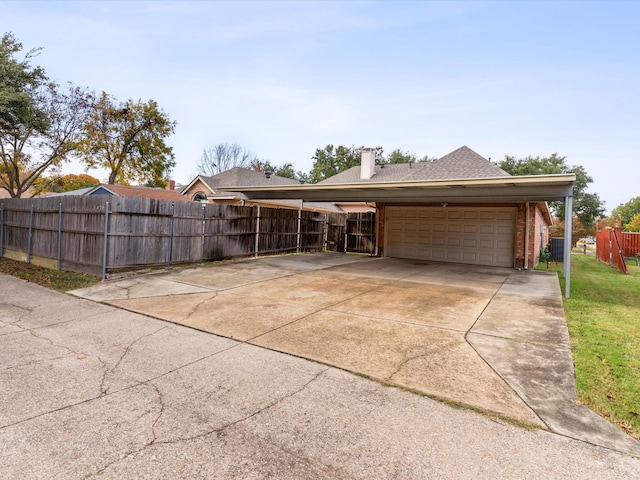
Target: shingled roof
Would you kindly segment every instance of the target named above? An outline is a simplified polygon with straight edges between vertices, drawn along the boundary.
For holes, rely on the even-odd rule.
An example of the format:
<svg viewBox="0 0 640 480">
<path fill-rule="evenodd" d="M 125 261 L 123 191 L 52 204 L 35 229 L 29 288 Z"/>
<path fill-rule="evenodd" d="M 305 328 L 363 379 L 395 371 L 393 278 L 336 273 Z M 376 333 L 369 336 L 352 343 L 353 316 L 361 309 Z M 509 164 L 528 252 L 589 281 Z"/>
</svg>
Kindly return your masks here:
<svg viewBox="0 0 640 480">
<path fill-rule="evenodd" d="M 364 180 L 360 178 L 360 166 L 353 167 L 345 171 L 324 180 L 318 184 L 376 183 L 385 182 L 404 181 L 452 180 L 470 178 L 486 178 L 511 176 L 506 172 L 468 147 L 464 146 L 432 162 L 409 163 L 375 166 L 375 174 L 369 179 Z"/>
<path fill-rule="evenodd" d="M 156 199 L 160 200 L 187 201 L 180 193 L 174 190 L 167 190 L 159 188 L 144 187 L 138 186 L 128 186 L 112 184 L 101 184 L 81 194 L 86 195 L 109 194 L 124 197 L 139 197 Z"/>
<path fill-rule="evenodd" d="M 215 192 L 218 187 L 241 186 L 256 186 L 279 185 L 287 185 L 298 184 L 299 182 L 293 179 L 279 176 L 271 174 L 268 178 L 265 172 L 260 172 L 253 170 L 240 167 L 236 167 L 213 176 L 206 176 L 202 175 L 198 176 Z M 229 195 L 230 192 L 224 192 L 223 195 Z"/>
</svg>

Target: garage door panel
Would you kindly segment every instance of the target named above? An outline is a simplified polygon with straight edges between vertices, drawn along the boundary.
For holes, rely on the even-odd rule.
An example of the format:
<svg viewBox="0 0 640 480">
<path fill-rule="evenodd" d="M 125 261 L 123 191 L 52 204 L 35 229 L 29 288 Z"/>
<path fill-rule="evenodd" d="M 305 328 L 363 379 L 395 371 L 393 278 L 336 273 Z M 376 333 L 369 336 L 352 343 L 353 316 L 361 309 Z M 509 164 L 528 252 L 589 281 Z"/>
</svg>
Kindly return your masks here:
<svg viewBox="0 0 640 480">
<path fill-rule="evenodd" d="M 403 207 L 387 207 L 387 255 L 396 257 L 512 267 L 513 263 L 513 250 L 516 208 L 475 208 Z"/>
</svg>

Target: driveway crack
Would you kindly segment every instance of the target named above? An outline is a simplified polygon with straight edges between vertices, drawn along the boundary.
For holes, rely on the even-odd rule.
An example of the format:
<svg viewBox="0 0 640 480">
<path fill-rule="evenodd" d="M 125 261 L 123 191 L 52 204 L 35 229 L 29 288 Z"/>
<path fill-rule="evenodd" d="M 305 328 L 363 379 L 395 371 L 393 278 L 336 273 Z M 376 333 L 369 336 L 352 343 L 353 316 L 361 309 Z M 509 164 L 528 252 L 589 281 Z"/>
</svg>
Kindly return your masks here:
<svg viewBox="0 0 640 480">
<path fill-rule="evenodd" d="M 168 327 L 169 326 L 165 325 L 151 332 L 141 336 L 136 339 L 127 346 L 122 354 L 118 360 L 112 368 L 108 368 L 103 374 L 100 386 L 100 391 L 102 395 L 106 395 L 108 393 L 106 385 L 107 381 L 107 376 L 112 373 L 116 371 L 124 359 L 128 354 L 133 346 L 144 339 L 151 336 Z"/>
<path fill-rule="evenodd" d="M 162 441 L 158 441 L 155 429 L 158 422 L 163 415 L 165 406 L 163 396 L 159 388 L 151 380 L 135 386 L 144 385 L 149 385 L 154 389 L 158 396 L 160 406 L 160 410 L 157 415 L 151 426 L 151 440 L 147 442 L 141 447 L 123 454 L 116 460 L 110 462 L 102 467 L 97 471 L 83 477 L 83 479 L 88 479 L 101 474 L 111 467 L 155 445 L 171 445 L 195 440 L 206 437 L 213 434 L 220 436 L 224 436 L 224 431 L 234 426 L 244 422 L 278 405 L 284 401 L 293 397 L 303 391 L 331 368 L 327 367 L 320 371 L 296 390 L 276 399 L 270 403 L 238 419 L 229 422 L 223 426 L 211 429 L 195 435 Z"/>
</svg>

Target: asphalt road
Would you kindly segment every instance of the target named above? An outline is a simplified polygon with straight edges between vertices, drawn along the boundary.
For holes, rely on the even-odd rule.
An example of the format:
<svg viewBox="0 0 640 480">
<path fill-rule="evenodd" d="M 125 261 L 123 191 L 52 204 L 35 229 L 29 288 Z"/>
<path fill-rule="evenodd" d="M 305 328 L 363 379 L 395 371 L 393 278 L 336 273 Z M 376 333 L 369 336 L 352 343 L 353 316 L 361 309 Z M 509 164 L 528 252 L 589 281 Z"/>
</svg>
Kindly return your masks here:
<svg viewBox="0 0 640 480">
<path fill-rule="evenodd" d="M 55 292 L 0 274 L 0 478 L 245 478 L 348 479 L 395 478 L 567 478 L 630 479 L 639 477 L 640 459 L 541 430 L 530 431 L 401 390 L 385 386 L 326 365 Z"/>
</svg>

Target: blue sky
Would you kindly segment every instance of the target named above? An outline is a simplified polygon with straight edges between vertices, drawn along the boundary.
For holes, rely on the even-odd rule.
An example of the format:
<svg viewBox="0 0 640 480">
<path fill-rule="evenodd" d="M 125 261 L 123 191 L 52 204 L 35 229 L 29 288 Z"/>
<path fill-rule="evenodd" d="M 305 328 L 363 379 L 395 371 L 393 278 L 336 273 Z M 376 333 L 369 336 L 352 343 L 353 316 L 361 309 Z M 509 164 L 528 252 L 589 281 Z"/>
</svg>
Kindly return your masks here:
<svg viewBox="0 0 640 480">
<path fill-rule="evenodd" d="M 495 161 L 510 155 L 518 157 L 562 154 L 570 165 L 583 165 L 594 180 L 590 190 L 599 194 L 609 210 L 640 194 L 640 36 L 638 29 L 640 2 L 480 2 L 358 2 L 265 2 L 152 1 L 132 2 L 4 1 L 0 1 L 0 34 L 11 30 L 25 48 L 45 47 L 37 61 L 53 79 L 107 92 L 121 99 L 154 99 L 178 125 L 169 142 L 176 155 L 175 180 L 184 183 L 192 179 L 203 148 L 215 143 L 237 143 L 275 164 L 292 162 L 298 170 L 310 171 L 314 151 L 327 145 L 382 146 L 387 153 L 397 148 L 417 154 L 440 157 L 464 145 Z M 81 173 L 79 165 L 68 165 L 65 172 Z M 103 172 L 88 172 L 103 180 Z"/>
</svg>

